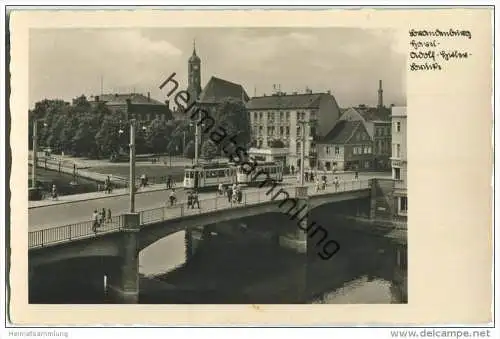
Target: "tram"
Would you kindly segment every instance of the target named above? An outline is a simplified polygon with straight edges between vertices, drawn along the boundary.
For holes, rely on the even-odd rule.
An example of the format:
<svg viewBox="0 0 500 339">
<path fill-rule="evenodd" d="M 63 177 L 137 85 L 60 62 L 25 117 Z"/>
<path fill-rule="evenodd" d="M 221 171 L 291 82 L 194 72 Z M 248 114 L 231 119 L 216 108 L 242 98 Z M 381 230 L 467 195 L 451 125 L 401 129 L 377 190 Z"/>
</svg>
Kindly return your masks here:
<svg viewBox="0 0 500 339">
<path fill-rule="evenodd" d="M 241 166 L 238 167 L 236 177 L 237 175 L 237 181 L 239 184 L 252 185 L 260 184 L 261 183 L 269 178 L 277 182 L 283 182 L 283 166 L 281 162 L 260 162 L 251 173 L 248 173 L 248 168 L 246 172 Z M 258 175 L 261 172 L 267 173 L 267 175 L 263 174 Z"/>
<path fill-rule="evenodd" d="M 187 167 L 185 169 L 183 186 L 188 189 L 199 188 L 209 188 L 216 187 L 220 184 L 226 185 L 236 183 L 236 168 L 226 163 L 213 163 L 209 164 L 201 164 Z"/>
<path fill-rule="evenodd" d="M 247 167 L 246 171 L 240 166 L 230 163 L 209 163 L 190 166 L 185 168 L 184 175 L 183 187 L 189 189 L 204 189 L 217 188 L 219 184 L 230 185 L 236 183 L 249 186 L 261 183 L 269 178 L 277 182 L 283 182 L 283 166 L 281 163 L 269 162 L 262 162 L 257 164 L 250 174 Z M 267 175 L 264 174 L 256 175 L 261 172 L 265 172 Z"/>
</svg>

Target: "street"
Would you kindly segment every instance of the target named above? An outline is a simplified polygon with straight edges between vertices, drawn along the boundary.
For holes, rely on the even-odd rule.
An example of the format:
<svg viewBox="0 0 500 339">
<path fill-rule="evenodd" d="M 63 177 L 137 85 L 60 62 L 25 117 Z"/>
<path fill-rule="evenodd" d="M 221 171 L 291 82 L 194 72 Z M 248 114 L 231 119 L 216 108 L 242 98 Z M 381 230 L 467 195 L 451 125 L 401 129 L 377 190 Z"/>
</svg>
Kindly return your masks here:
<svg viewBox="0 0 500 339">
<path fill-rule="evenodd" d="M 84 201 L 79 201 L 63 204 L 57 204 L 41 207 L 29 209 L 29 230 L 31 231 L 60 226 L 91 220 L 94 209 L 100 210 L 110 208 L 113 216 L 123 214 L 129 211 L 129 195 L 107 197 L 103 192 L 103 198 L 99 199 Z M 138 211 L 156 208 L 164 206 L 168 202 L 169 190 L 160 190 L 137 194 L 135 198 L 135 210 Z M 391 173 L 383 172 L 368 172 L 359 174 L 359 179 L 364 180 L 375 177 L 389 178 Z M 186 202 L 186 195 L 184 189 L 175 189 L 178 203 Z M 199 194 L 200 200 L 216 197 L 216 192 L 208 192 Z M 351 181 L 353 177 L 352 173 L 342 175 L 343 181 Z M 285 184 L 290 185 L 296 184 L 296 179 L 290 177 L 285 180 Z M 244 191 L 257 191 L 259 188 L 244 188 Z M 266 187 L 259 190 L 267 191 Z M 331 182 L 331 177 L 328 181 Z M 311 182 L 310 185 L 315 185 Z"/>
</svg>

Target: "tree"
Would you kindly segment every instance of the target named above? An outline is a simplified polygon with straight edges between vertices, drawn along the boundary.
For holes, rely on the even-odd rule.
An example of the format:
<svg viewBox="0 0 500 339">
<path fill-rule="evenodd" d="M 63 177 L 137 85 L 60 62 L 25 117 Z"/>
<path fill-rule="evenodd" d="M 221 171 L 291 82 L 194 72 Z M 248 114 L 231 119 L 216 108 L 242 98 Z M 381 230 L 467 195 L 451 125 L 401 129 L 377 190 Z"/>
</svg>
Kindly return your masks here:
<svg viewBox="0 0 500 339">
<path fill-rule="evenodd" d="M 218 152 L 218 148 L 216 144 L 211 140 L 206 140 L 203 144 L 201 150 L 202 157 L 207 160 L 211 160 L 217 156 Z"/>
<path fill-rule="evenodd" d="M 99 155 L 102 156 L 108 157 L 119 152 L 120 142 L 120 123 L 118 117 L 114 115 L 109 115 L 104 117 L 103 122 L 100 128 L 95 137 L 96 142 L 98 147 Z"/>
<path fill-rule="evenodd" d="M 216 122 L 216 126 L 221 126 L 229 136 L 236 136 L 234 139 L 240 147 L 248 147 L 251 139 L 251 129 L 249 119 L 248 112 L 243 102 L 232 98 L 229 98 L 222 101 L 215 110 L 213 118 Z M 221 144 L 219 148 L 223 148 Z"/>
<path fill-rule="evenodd" d="M 188 144 L 187 142 L 186 148 L 184 151 L 184 156 L 188 158 L 193 159 L 195 154 L 195 145 L 194 140 L 191 140 Z"/>
<path fill-rule="evenodd" d="M 72 139 L 74 150 L 77 156 L 87 156 L 92 157 L 97 154 L 97 146 L 95 140 L 95 134 L 92 127 L 92 120 L 87 117 L 80 120 L 75 134 Z"/>
<path fill-rule="evenodd" d="M 172 127 L 167 125 L 166 121 L 158 119 L 154 119 L 146 130 L 146 143 L 149 149 L 154 153 L 162 153 L 167 151 L 167 146 L 169 143 Z"/>
</svg>

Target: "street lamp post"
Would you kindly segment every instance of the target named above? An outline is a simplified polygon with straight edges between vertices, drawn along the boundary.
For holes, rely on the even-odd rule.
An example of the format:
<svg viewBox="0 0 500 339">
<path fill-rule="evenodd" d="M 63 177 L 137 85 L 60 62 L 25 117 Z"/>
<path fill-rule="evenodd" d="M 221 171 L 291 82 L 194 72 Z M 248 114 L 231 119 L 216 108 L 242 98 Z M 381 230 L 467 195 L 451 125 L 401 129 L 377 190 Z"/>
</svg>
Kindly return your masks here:
<svg viewBox="0 0 500 339">
<path fill-rule="evenodd" d="M 298 123 L 301 127 L 301 137 L 300 135 L 301 142 L 301 146 L 300 177 L 300 184 L 302 188 L 304 185 L 304 169 L 305 163 L 304 165 L 305 159 L 305 149 L 306 137 L 305 126 L 307 125 L 311 125 L 315 124 L 315 121 L 310 120 L 312 121 L 298 121 Z"/>
<path fill-rule="evenodd" d="M 32 154 L 33 163 L 32 170 L 31 187 L 35 189 L 37 188 L 36 181 L 36 177 L 37 157 L 37 127 L 38 121 L 39 120 L 35 119 L 33 125 L 33 145 L 32 149 L 33 155 Z"/>
<path fill-rule="evenodd" d="M 135 160 L 136 155 L 135 150 L 135 126 L 136 120 L 132 119 L 130 122 L 130 143 L 129 148 L 130 148 L 129 171 L 129 179 L 130 193 L 129 205 L 130 213 L 135 213 L 135 164 L 136 158 Z"/>
<path fill-rule="evenodd" d="M 33 129 L 32 134 L 33 134 L 32 147 L 32 154 L 33 152 L 32 158 L 33 162 L 32 171 L 31 189 L 36 189 L 37 187 L 36 183 L 37 179 L 36 173 L 36 169 L 38 161 L 38 139 L 37 135 L 38 125 L 39 122 L 43 121 L 43 119 L 34 119 L 33 125 Z M 44 121 L 43 125 L 46 127 L 47 125 Z"/>
<path fill-rule="evenodd" d="M 195 125 L 195 160 L 195 165 L 199 164 L 198 163 L 199 151 L 199 125 L 197 122 Z"/>
</svg>

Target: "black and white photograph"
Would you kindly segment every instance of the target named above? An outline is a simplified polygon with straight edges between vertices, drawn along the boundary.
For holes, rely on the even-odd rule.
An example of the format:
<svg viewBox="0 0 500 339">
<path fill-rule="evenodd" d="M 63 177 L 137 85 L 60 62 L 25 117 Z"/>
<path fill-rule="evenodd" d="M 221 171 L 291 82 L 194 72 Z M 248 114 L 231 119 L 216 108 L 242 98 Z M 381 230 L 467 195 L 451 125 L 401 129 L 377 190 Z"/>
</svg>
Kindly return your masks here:
<svg viewBox="0 0 500 339">
<path fill-rule="evenodd" d="M 407 169 L 406 45 L 402 46 L 392 29 L 267 27 L 142 28 L 32 28 L 29 33 L 28 222 L 29 304 L 407 304 L 407 229 L 408 212 Z"/>
</svg>

